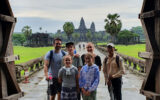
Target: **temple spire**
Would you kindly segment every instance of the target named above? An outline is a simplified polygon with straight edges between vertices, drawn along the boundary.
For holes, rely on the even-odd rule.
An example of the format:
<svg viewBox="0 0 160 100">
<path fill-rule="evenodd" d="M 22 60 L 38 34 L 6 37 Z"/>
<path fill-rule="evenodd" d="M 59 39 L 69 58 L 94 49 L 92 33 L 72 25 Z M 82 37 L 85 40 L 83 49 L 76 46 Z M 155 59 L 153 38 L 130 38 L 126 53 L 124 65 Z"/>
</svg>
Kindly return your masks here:
<svg viewBox="0 0 160 100">
<path fill-rule="evenodd" d="M 79 29 L 81 30 L 85 30 L 86 29 L 85 22 L 83 18 L 83 16 L 80 21 L 80 24 Z"/>
<path fill-rule="evenodd" d="M 94 22 L 92 22 L 90 28 L 91 32 L 94 33 L 95 33 L 95 26 Z"/>
</svg>

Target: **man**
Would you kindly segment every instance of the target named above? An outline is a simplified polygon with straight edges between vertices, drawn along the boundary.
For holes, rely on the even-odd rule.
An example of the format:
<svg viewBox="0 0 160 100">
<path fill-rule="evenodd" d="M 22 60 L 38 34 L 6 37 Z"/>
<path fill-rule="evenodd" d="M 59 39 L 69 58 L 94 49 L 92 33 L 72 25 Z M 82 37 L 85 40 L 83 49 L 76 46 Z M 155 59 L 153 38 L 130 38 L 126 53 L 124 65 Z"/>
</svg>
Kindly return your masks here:
<svg viewBox="0 0 160 100">
<path fill-rule="evenodd" d="M 60 69 L 62 65 L 62 61 L 63 57 L 66 53 L 62 50 L 61 51 L 62 43 L 61 39 L 57 38 L 56 38 L 53 43 L 53 45 L 55 48 L 55 49 L 50 51 L 45 55 L 44 66 L 44 71 L 46 79 L 47 80 L 49 80 L 49 77 L 52 77 L 52 82 L 53 80 L 52 84 L 50 84 L 49 88 L 50 100 L 55 100 L 55 97 L 57 93 L 58 95 L 58 100 L 60 100 L 61 85 L 58 81 L 58 75 L 59 69 Z"/>
<path fill-rule="evenodd" d="M 75 46 L 73 42 L 70 42 L 66 43 L 66 48 L 68 53 L 72 58 L 72 63 L 76 68 L 77 66 L 78 72 L 80 72 L 82 65 L 82 61 L 79 55 L 78 54 L 74 54 Z M 77 98 L 78 96 L 78 100 L 80 100 L 80 94 L 79 92 Z"/>
<path fill-rule="evenodd" d="M 106 83 L 107 83 L 109 92 L 110 94 L 111 100 L 122 100 L 122 95 L 121 91 L 122 83 L 122 76 L 125 72 L 123 64 L 123 62 L 122 58 L 115 54 L 115 47 L 113 43 L 109 43 L 107 46 L 108 56 L 104 59 L 103 64 L 103 71 Z"/>
</svg>

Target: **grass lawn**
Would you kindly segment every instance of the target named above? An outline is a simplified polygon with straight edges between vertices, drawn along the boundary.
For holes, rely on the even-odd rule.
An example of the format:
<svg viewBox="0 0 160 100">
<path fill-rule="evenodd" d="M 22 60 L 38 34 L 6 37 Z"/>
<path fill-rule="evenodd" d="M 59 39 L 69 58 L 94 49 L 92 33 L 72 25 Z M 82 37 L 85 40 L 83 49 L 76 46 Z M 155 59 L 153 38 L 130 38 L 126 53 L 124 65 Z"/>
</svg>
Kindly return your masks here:
<svg viewBox="0 0 160 100">
<path fill-rule="evenodd" d="M 28 47 L 18 46 L 14 46 L 14 55 L 20 55 L 20 60 L 19 60 L 14 63 L 18 64 L 26 62 L 32 59 L 34 59 L 42 56 L 46 54 L 48 51 L 53 49 L 53 47 L 42 47 L 34 48 Z"/>
<path fill-rule="evenodd" d="M 134 57 L 140 59 L 142 58 L 138 57 L 138 52 L 145 52 L 145 44 L 137 44 L 135 45 L 127 45 L 129 46 L 121 45 L 116 45 L 115 47 L 119 53 L 123 54 Z"/>
<path fill-rule="evenodd" d="M 98 46 L 104 45 L 108 45 L 107 44 L 106 42 L 100 42 L 102 43 L 97 43 Z"/>
<path fill-rule="evenodd" d="M 115 47 L 119 53 L 120 53 L 130 56 L 140 59 L 142 58 L 138 57 L 138 52 L 145 52 L 145 44 L 136 44 L 134 45 L 116 45 Z M 97 45 L 100 45 L 98 46 L 103 45 L 107 45 L 107 43 L 105 42 L 101 42 L 103 43 L 97 43 Z"/>
</svg>

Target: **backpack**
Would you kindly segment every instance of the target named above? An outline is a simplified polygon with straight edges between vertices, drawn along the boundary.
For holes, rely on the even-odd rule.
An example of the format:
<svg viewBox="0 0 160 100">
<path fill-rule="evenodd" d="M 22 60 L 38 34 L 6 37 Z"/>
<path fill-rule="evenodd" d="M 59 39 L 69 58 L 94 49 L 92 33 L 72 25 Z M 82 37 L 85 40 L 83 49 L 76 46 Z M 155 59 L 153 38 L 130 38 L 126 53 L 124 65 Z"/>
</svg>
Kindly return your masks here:
<svg viewBox="0 0 160 100">
<path fill-rule="evenodd" d="M 120 56 L 116 55 L 116 63 L 119 69 L 120 66 L 119 63 L 119 57 Z M 106 63 L 108 59 L 107 55 L 104 60 L 105 62 Z"/>
<path fill-rule="evenodd" d="M 48 67 L 48 69 L 51 63 L 51 61 L 53 57 L 53 50 L 50 50 L 50 58 Z M 61 49 L 62 56 L 65 56 L 66 55 L 64 51 L 62 50 Z"/>
</svg>

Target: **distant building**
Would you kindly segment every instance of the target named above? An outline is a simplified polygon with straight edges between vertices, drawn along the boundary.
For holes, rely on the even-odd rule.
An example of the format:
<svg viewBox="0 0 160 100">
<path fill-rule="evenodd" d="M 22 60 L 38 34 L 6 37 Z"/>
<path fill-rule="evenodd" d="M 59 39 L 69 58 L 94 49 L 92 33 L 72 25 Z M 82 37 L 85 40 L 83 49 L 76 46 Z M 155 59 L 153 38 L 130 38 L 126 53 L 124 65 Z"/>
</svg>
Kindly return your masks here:
<svg viewBox="0 0 160 100">
<path fill-rule="evenodd" d="M 80 39 L 79 37 L 80 41 L 85 41 L 86 39 L 86 33 L 90 31 L 93 35 L 96 31 L 94 22 L 92 22 L 90 28 L 89 29 L 86 27 L 85 22 L 83 18 L 83 16 L 80 21 L 80 23 L 79 28 L 74 30 L 74 33 L 80 33 Z M 60 33 L 66 33 L 64 31 Z M 58 29 L 57 33 L 60 32 Z M 73 26 L 74 26 L 74 25 L 72 22 Z"/>
<path fill-rule="evenodd" d="M 53 38 L 48 35 L 50 34 L 44 33 L 34 33 L 36 34 L 32 34 L 28 39 L 27 44 L 26 46 L 33 47 L 39 47 L 52 46 L 53 42 L 52 44 Z"/>
</svg>

